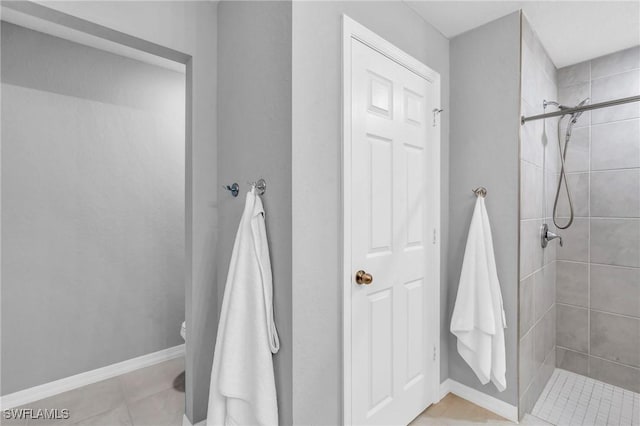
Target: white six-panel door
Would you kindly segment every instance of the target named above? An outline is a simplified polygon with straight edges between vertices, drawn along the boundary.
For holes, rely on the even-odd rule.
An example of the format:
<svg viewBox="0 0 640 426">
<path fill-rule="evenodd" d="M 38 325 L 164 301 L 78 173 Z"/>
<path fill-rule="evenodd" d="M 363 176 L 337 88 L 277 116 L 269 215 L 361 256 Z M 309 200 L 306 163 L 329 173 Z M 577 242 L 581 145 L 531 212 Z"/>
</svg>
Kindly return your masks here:
<svg viewBox="0 0 640 426">
<path fill-rule="evenodd" d="M 433 257 L 437 229 L 435 209 L 439 208 L 438 192 L 433 189 L 439 183 L 434 179 L 433 160 L 438 151 L 434 146 L 432 114 L 436 93 L 433 83 L 372 48 L 353 38 L 351 42 L 350 111 L 350 137 L 344 142 L 350 144 L 350 164 L 345 164 L 350 184 L 350 221 L 344 232 L 350 232 L 350 265 L 352 278 L 350 284 L 351 331 L 350 400 L 351 423 L 358 425 L 388 425 L 407 424 L 434 401 L 435 337 L 431 316 L 437 276 L 432 269 L 437 267 Z M 356 271 L 365 271 L 364 283 L 356 283 Z M 369 285 L 365 283 L 370 274 L 372 281 Z"/>
</svg>

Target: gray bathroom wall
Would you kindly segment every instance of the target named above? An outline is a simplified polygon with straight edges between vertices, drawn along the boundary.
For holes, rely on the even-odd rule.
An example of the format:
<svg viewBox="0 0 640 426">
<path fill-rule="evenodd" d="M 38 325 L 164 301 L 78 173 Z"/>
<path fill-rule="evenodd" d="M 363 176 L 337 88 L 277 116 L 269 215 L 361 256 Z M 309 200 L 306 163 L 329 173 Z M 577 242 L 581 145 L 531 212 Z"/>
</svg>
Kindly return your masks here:
<svg viewBox="0 0 640 426">
<path fill-rule="evenodd" d="M 521 126 L 520 174 L 520 229 L 519 362 L 519 413 L 521 417 L 532 409 L 555 367 L 556 291 L 556 257 L 558 240 L 552 241 L 544 250 L 540 243 L 540 230 L 543 223 L 548 224 L 552 232 L 556 232 L 552 218 L 553 204 L 559 169 L 559 159 L 556 127 L 558 118 L 531 121 Z M 557 100 L 558 95 L 556 69 L 523 13 L 522 32 L 522 113 L 527 116 L 544 113 L 543 100 Z"/>
<path fill-rule="evenodd" d="M 448 218 L 449 110 L 449 41 L 402 2 L 341 2 L 293 2 L 293 129 L 292 153 L 293 255 L 293 420 L 295 424 L 333 425 L 342 423 L 342 354 L 341 203 L 341 149 L 342 13 L 347 15 L 426 64 L 441 74 L 442 124 L 442 234 L 442 330 L 449 328 L 446 310 L 446 261 Z M 440 346 L 442 364 L 441 379 L 447 378 L 446 331 Z"/>
<path fill-rule="evenodd" d="M 220 222 L 218 289 L 221 302 L 233 245 L 249 182 L 264 178 L 267 183 L 267 190 L 263 197 L 273 276 L 275 318 L 281 344 L 279 352 L 274 357 L 280 424 L 292 424 L 292 343 L 291 218 L 292 183 L 291 178 L 291 81 L 292 3 L 288 1 L 270 1 L 240 2 L 222 1 L 218 7 L 218 138 L 219 142 L 218 177 L 221 184 L 239 183 L 241 189 L 239 197 L 233 198 L 228 191 L 219 188 L 219 201 Z"/>
<path fill-rule="evenodd" d="M 576 124 L 567 154 L 568 181 L 570 185 L 576 218 L 572 226 L 561 233 L 566 245 L 558 251 L 557 282 L 557 367 L 581 374 L 640 393 L 640 104 L 634 103 L 584 113 Z M 640 94 L 640 46 L 567 67 L 559 70 L 560 102 L 571 106 L 588 96 L 593 103 Z M 563 191 L 560 215 L 567 217 L 569 212 Z"/>
<path fill-rule="evenodd" d="M 469 225 L 476 199 L 471 190 L 481 185 L 488 189 L 486 203 L 492 230 L 497 268 L 501 286 L 507 325 L 505 331 L 507 371 L 507 390 L 499 393 L 493 384 L 482 385 L 470 368 L 459 355 L 456 349 L 456 338 L 448 331 L 449 317 L 446 322 L 446 334 L 449 338 L 449 378 L 516 406 L 518 402 L 517 376 L 518 272 L 518 217 L 520 77 L 520 13 L 516 12 L 451 39 L 451 117 L 458 125 L 451 125 L 450 159 L 450 177 L 448 283 L 448 314 L 452 313 L 456 296 Z"/>
<path fill-rule="evenodd" d="M 2 22 L 2 251 L 2 393 L 3 395 L 184 343 L 178 332 L 185 313 L 184 177 L 185 173 L 185 75 Z"/>
<path fill-rule="evenodd" d="M 187 336 L 186 351 L 186 414 L 191 421 L 203 419 L 206 415 L 208 391 L 218 316 L 216 294 L 217 203 L 218 190 L 217 173 L 216 87 L 217 31 L 217 4 L 213 2 L 173 1 L 130 1 L 126 2 L 100 1 L 62 1 L 58 2 L 40 2 L 47 10 L 42 13 L 45 18 L 78 24 L 78 22 L 55 15 L 60 13 L 117 31 L 120 38 L 129 42 L 128 35 L 191 56 L 187 72 L 187 117 L 191 117 L 187 125 L 186 182 L 186 272 L 185 276 Z"/>
</svg>

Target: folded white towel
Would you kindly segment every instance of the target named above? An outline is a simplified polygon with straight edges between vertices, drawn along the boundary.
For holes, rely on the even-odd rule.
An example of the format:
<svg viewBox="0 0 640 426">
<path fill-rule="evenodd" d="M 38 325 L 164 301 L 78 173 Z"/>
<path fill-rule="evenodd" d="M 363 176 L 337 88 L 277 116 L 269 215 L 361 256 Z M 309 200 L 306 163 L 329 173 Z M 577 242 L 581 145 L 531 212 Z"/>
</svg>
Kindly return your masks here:
<svg viewBox="0 0 640 426">
<path fill-rule="evenodd" d="M 272 275 L 265 228 L 264 212 L 261 200 L 253 190 L 247 194 L 245 207 L 234 245 L 223 300 L 214 356 L 210 388 L 207 425 L 278 425 L 277 402 L 272 355 L 279 350 L 279 340 L 274 320 L 272 286 Z"/>
<path fill-rule="evenodd" d="M 459 353 L 476 374 L 482 384 L 492 381 L 499 391 L 506 390 L 506 363 L 504 333 L 506 323 L 500 286 L 495 261 L 490 225 L 483 197 L 478 197 L 470 226 L 457 295 L 451 323 L 450 330 L 457 338 L 457 348 Z"/>
</svg>

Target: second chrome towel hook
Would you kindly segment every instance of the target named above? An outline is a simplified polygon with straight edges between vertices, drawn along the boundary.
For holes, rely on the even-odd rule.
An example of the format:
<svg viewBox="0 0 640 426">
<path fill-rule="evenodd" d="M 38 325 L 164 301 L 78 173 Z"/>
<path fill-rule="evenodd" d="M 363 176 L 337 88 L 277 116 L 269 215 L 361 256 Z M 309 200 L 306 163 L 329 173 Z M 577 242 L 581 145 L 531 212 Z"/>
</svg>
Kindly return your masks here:
<svg viewBox="0 0 640 426">
<path fill-rule="evenodd" d="M 266 181 L 262 178 L 255 182 L 248 182 L 248 184 L 255 188 L 258 195 L 263 196 L 266 191 Z"/>
<path fill-rule="evenodd" d="M 255 188 L 257 194 L 261 196 L 266 192 L 266 181 L 262 178 L 257 181 L 253 182 L 247 182 L 250 186 Z M 240 189 L 239 184 L 235 182 L 231 185 L 223 185 L 223 188 L 227 190 L 231 193 L 233 197 L 237 197 Z"/>
</svg>

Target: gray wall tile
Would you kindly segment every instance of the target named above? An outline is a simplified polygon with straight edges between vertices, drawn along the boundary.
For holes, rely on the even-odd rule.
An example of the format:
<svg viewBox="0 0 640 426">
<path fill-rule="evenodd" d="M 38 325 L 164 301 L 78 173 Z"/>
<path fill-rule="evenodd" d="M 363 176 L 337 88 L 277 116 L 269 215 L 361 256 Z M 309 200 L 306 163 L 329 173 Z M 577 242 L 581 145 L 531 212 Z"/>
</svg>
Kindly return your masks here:
<svg viewBox="0 0 640 426">
<path fill-rule="evenodd" d="M 540 240 L 540 229 L 542 225 L 542 220 L 524 220 L 520 222 L 520 272 L 521 278 L 526 277 L 543 266 L 543 257 L 542 248 L 539 242 Z"/>
<path fill-rule="evenodd" d="M 624 266 L 640 267 L 640 219 L 597 219 L 591 218 L 591 236 L 590 240 L 591 262 L 595 263 Z"/>
<path fill-rule="evenodd" d="M 542 218 L 544 213 L 543 201 L 543 173 L 542 168 L 524 161 L 521 161 L 521 219 L 531 219 Z"/>
<path fill-rule="evenodd" d="M 614 99 L 637 95 L 640 93 L 640 70 L 633 70 L 621 73 L 601 78 L 595 79 L 591 82 L 591 88 L 592 102 L 596 103 Z M 571 91 L 568 93 L 576 93 Z"/>
<path fill-rule="evenodd" d="M 558 260 L 569 260 L 586 262 L 588 258 L 589 230 L 589 220 L 582 218 L 575 218 L 573 224 L 567 229 L 557 231 L 563 238 L 563 247 L 558 247 Z M 567 220 L 562 218 L 558 220 L 563 224 L 567 222 Z"/>
<path fill-rule="evenodd" d="M 522 159 L 538 166 L 542 167 L 543 163 L 544 148 L 548 143 L 550 135 L 556 131 L 552 128 L 546 128 L 543 120 L 531 121 L 520 127 L 521 135 L 521 148 L 520 153 Z M 533 106 L 522 100 L 522 113 L 526 116 L 539 114 L 544 112 L 542 106 Z"/>
<path fill-rule="evenodd" d="M 561 347 L 556 347 L 556 366 L 569 371 L 586 376 L 588 373 L 588 356 L 585 354 L 569 350 Z"/>
<path fill-rule="evenodd" d="M 599 170 L 640 167 L 640 119 L 634 119 L 632 120 L 622 121 L 591 126 L 591 170 Z"/>
<path fill-rule="evenodd" d="M 576 220 L 570 229 L 558 231 L 564 238 L 566 247 L 558 249 L 556 268 L 557 350 L 557 366 L 582 374 L 590 373 L 594 378 L 636 391 L 640 390 L 640 370 L 600 358 L 605 356 L 622 362 L 635 363 L 640 362 L 640 270 L 640 154 L 640 104 L 634 103 L 592 111 L 582 116 L 573 132 L 566 163 L 576 214 L 587 218 Z M 590 95 L 592 103 L 640 94 L 640 46 L 558 70 L 559 101 L 566 105 L 573 105 Z M 549 189 L 549 183 L 545 182 L 547 210 L 555 195 L 556 187 Z M 565 195 L 560 202 L 559 213 L 565 217 L 569 213 Z M 527 390 L 520 400 L 525 402 L 531 392 Z M 566 262 L 561 259 L 576 260 L 581 262 Z M 590 349 L 595 356 L 587 355 Z"/>
<path fill-rule="evenodd" d="M 546 138 L 546 143 L 543 144 L 543 149 L 544 161 L 543 166 L 546 171 L 559 172 L 560 168 L 560 156 L 558 142 L 557 123 L 560 119 L 556 117 L 544 120 L 543 127 L 543 131 Z"/>
<path fill-rule="evenodd" d="M 592 118 L 591 120 L 592 124 L 601 124 L 623 120 L 633 119 L 640 117 L 640 104 L 636 102 L 634 103 L 630 103 L 594 110 L 592 112 Z"/>
<path fill-rule="evenodd" d="M 560 87 L 558 90 L 559 98 L 559 102 L 564 105 L 570 107 L 574 106 L 586 98 L 591 96 L 591 84 L 587 82 L 588 83 L 582 83 L 566 87 Z M 575 128 L 588 126 L 590 122 L 591 111 L 585 111 L 583 114 L 574 126 Z M 566 120 L 564 122 L 566 126 Z"/>
<path fill-rule="evenodd" d="M 522 73 L 521 77 L 522 81 L 522 90 L 521 94 L 523 99 L 531 105 L 534 106 L 540 101 L 540 94 L 542 93 L 543 75 L 541 65 L 533 53 L 532 47 L 525 43 L 523 44 L 522 59 Z"/>
<path fill-rule="evenodd" d="M 565 67 L 559 70 L 557 74 L 559 87 L 565 87 L 581 83 L 589 82 L 591 77 L 590 74 L 590 67 L 591 65 L 589 61 L 579 63 L 571 66 Z"/>
<path fill-rule="evenodd" d="M 540 395 L 534 395 L 531 385 L 527 390 L 519 394 L 519 403 L 518 407 L 519 417 L 521 420 L 525 414 L 530 413 L 532 410 Z"/>
<path fill-rule="evenodd" d="M 554 262 L 543 267 L 543 269 L 534 274 L 534 313 L 536 321 L 540 320 L 547 312 L 555 302 L 556 284 L 556 263 Z"/>
<path fill-rule="evenodd" d="M 591 308 L 603 311 L 638 317 L 640 317 L 640 268 L 629 268 L 599 265 L 591 265 L 590 286 L 591 284 Z"/>
<path fill-rule="evenodd" d="M 568 184 L 574 211 L 574 217 L 589 217 L 589 173 L 578 173 L 576 174 L 568 174 L 567 177 Z M 566 188 L 563 180 L 557 207 L 557 216 L 569 217 L 570 212 Z M 555 198 L 555 192 L 551 196 Z"/>
<path fill-rule="evenodd" d="M 588 271 L 588 264 L 572 262 L 558 261 L 556 265 L 557 274 L 556 293 L 556 298 L 557 302 L 584 307 L 588 307 L 588 286 L 589 282 Z"/>
<path fill-rule="evenodd" d="M 608 55 L 591 60 L 591 74 L 594 79 L 635 69 L 640 68 L 640 47 L 632 47 L 634 48 L 627 49 Z"/>
<path fill-rule="evenodd" d="M 554 370 L 556 365 L 556 351 L 554 345 L 546 355 L 546 356 L 542 364 L 537 370 L 531 387 L 534 393 L 535 394 L 540 395 L 546 385 Z"/>
<path fill-rule="evenodd" d="M 640 392 L 640 369 L 635 368 L 618 364 L 597 358 L 593 357 L 589 357 L 589 376 L 595 379 L 621 387 L 628 389 L 634 392 Z"/>
<path fill-rule="evenodd" d="M 631 71 L 602 78 L 592 81 L 591 87 L 592 99 L 592 103 L 596 103 L 614 99 L 637 95 L 640 93 L 640 69 Z M 592 123 L 594 124 L 640 117 L 640 105 L 636 102 L 627 104 L 595 110 L 592 113 Z"/>
<path fill-rule="evenodd" d="M 595 311 L 591 311 L 590 352 L 591 355 L 628 365 L 640 367 L 640 319 L 626 317 Z"/>
<path fill-rule="evenodd" d="M 557 314 L 557 331 L 556 344 L 562 347 L 585 353 L 587 353 L 588 347 L 588 313 L 587 309 L 560 304 L 556 304 Z"/>
<path fill-rule="evenodd" d="M 589 127 L 581 127 L 573 130 L 568 148 L 567 155 L 565 161 L 566 170 L 568 173 L 577 172 L 584 172 L 589 171 L 589 163 L 590 157 L 589 153 L 590 147 L 590 134 Z M 554 147 L 557 152 L 558 150 L 557 143 Z"/>
<path fill-rule="evenodd" d="M 519 375 L 519 391 L 520 393 L 524 392 L 531 383 L 533 379 L 535 372 L 533 344 L 534 338 L 533 333 L 529 333 L 520 340 L 520 352 Z"/>
<path fill-rule="evenodd" d="M 534 327 L 533 332 L 534 344 L 534 365 L 537 371 L 551 350 L 552 351 L 556 344 L 555 338 L 556 322 L 556 309 L 552 307 Z"/>
<path fill-rule="evenodd" d="M 590 200 L 591 204 L 590 208 L 591 216 L 596 217 L 640 217 L 640 167 L 639 169 L 593 172 L 590 174 L 591 178 L 591 195 Z"/>
<path fill-rule="evenodd" d="M 559 178 L 559 173 L 553 172 L 548 171 L 545 175 L 545 184 L 544 182 L 545 190 L 546 211 L 545 218 L 552 218 L 555 195 Z"/>
<path fill-rule="evenodd" d="M 540 244 L 540 229 L 544 219 L 551 216 L 559 163 L 557 127 L 558 118 L 529 122 L 521 128 L 522 141 L 521 158 L 531 164 L 521 164 L 520 233 L 520 277 L 529 277 L 520 284 L 520 336 L 525 338 L 520 343 L 519 414 L 523 415 L 533 407 L 552 371 L 555 361 L 555 262 L 557 257 L 556 242 L 543 250 Z M 542 100 L 558 100 L 557 70 L 528 24 L 526 18 L 522 15 L 522 73 L 521 77 L 522 111 L 526 115 L 543 113 Z M 547 111 L 556 109 L 548 107 Z"/>
<path fill-rule="evenodd" d="M 520 336 L 523 336 L 530 330 L 534 323 L 534 280 L 535 274 L 534 274 L 520 281 L 519 306 L 519 318 Z"/>
</svg>

